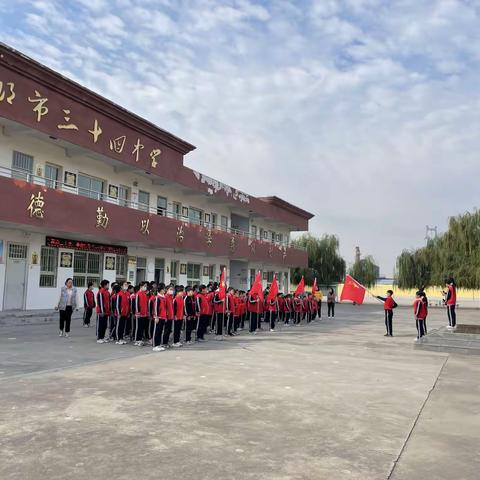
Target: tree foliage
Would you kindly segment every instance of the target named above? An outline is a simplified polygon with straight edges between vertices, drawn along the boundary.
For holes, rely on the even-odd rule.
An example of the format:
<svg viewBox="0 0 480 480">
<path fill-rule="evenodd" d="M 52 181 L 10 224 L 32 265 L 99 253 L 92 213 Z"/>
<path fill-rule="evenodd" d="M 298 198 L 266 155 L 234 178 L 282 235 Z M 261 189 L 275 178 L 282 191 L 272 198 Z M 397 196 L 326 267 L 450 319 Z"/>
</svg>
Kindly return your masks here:
<svg viewBox="0 0 480 480">
<path fill-rule="evenodd" d="M 291 269 L 292 283 L 298 283 L 303 275 L 307 285 L 312 285 L 316 277 L 318 285 L 327 285 L 342 281 L 345 275 L 346 265 L 345 261 L 341 256 L 339 252 L 339 239 L 334 235 L 330 235 L 326 234 L 319 238 L 315 237 L 310 234 L 305 234 L 292 241 L 294 246 L 306 248 L 308 255 L 308 268 L 304 269 L 300 268 Z"/>
<path fill-rule="evenodd" d="M 368 256 L 366 257 L 355 261 L 351 268 L 350 267 L 349 273 L 353 278 L 363 285 L 367 287 L 371 287 L 375 285 L 377 277 L 378 271 L 378 267 L 375 262 L 372 256 Z"/>
<path fill-rule="evenodd" d="M 396 274 L 396 282 L 400 288 L 419 288 L 423 286 L 443 286 L 446 278 L 453 276 L 458 284 L 465 288 L 480 289 L 480 212 L 476 210 L 472 213 L 468 213 L 450 218 L 447 232 L 428 242 L 426 246 L 415 250 L 404 250 L 397 259 Z"/>
</svg>

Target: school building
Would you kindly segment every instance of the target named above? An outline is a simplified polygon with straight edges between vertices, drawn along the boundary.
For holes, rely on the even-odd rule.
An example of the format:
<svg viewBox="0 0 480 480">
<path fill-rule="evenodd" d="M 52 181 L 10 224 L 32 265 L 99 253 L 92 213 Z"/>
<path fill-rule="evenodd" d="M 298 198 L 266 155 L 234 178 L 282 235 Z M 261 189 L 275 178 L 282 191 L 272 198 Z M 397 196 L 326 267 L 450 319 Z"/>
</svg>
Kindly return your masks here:
<svg viewBox="0 0 480 480">
<path fill-rule="evenodd" d="M 307 266 L 307 252 L 290 245 L 291 231 L 306 231 L 312 214 L 277 197 L 255 197 L 185 166 L 183 157 L 193 150 L 194 146 L 10 48 L 0 45 L 0 310 L 52 308 L 58 299 L 59 288 L 69 276 L 81 292 L 89 281 L 98 282 L 103 279 L 135 282 L 153 280 L 188 285 L 218 281 L 222 267 L 227 267 L 227 283 L 237 288 L 248 289 L 257 271 L 262 271 L 265 287 L 276 273 L 283 290 L 287 291 L 290 284 L 289 267 Z"/>
</svg>

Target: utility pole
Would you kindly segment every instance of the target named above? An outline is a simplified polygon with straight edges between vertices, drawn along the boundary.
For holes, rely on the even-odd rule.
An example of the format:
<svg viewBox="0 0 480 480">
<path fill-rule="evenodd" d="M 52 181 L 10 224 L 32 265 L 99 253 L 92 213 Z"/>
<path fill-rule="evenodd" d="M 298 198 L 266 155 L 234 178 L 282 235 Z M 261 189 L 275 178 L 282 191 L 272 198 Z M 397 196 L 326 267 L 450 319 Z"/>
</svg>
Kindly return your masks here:
<svg viewBox="0 0 480 480">
<path fill-rule="evenodd" d="M 431 227 L 427 225 L 426 224 L 426 229 L 425 240 L 427 244 L 429 240 L 431 240 L 437 238 L 438 233 L 437 230 L 437 226 Z"/>
</svg>

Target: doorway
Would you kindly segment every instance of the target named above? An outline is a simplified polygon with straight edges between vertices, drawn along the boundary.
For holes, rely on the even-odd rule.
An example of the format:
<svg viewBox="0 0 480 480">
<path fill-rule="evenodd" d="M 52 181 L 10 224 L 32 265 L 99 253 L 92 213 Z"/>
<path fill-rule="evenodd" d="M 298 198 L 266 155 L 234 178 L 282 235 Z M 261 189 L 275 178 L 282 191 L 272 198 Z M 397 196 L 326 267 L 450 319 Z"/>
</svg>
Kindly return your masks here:
<svg viewBox="0 0 480 480">
<path fill-rule="evenodd" d="M 10 243 L 8 246 L 6 266 L 5 286 L 4 297 L 4 310 L 19 310 L 24 308 L 25 298 L 26 269 L 27 261 L 27 245 Z"/>
</svg>

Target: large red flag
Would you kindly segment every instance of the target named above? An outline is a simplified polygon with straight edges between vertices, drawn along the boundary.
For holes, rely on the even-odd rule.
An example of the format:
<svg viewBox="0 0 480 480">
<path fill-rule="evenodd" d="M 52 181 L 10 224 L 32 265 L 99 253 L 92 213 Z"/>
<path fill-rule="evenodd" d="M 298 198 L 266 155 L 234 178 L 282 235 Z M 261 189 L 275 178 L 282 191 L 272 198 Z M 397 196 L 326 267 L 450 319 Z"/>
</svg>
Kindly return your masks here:
<svg viewBox="0 0 480 480">
<path fill-rule="evenodd" d="M 224 299 L 226 296 L 226 292 L 225 273 L 225 268 L 223 268 L 221 273 L 219 285 L 218 290 L 218 295 L 219 299 Z"/>
<path fill-rule="evenodd" d="M 279 291 L 279 289 L 277 279 L 275 274 L 274 276 L 270 288 L 269 292 L 267 296 L 267 302 L 270 302 L 276 300 L 277 295 Z"/>
<path fill-rule="evenodd" d="M 346 276 L 340 298 L 340 301 L 349 300 L 357 304 L 363 304 L 364 298 L 366 292 L 366 288 L 349 275 Z"/>
<path fill-rule="evenodd" d="M 298 285 L 294 293 L 294 295 L 295 297 L 300 295 L 304 293 L 305 289 L 305 283 L 304 276 L 302 276 L 301 280 Z"/>
<path fill-rule="evenodd" d="M 259 295 L 263 302 L 263 288 L 261 275 L 260 271 L 259 271 L 256 276 L 253 284 L 250 289 L 250 295 L 257 294 Z"/>
<path fill-rule="evenodd" d="M 312 292 L 311 292 L 313 297 L 315 297 L 315 295 L 319 290 L 317 284 L 317 278 L 315 278 L 314 281 L 314 283 L 312 287 Z"/>
</svg>

